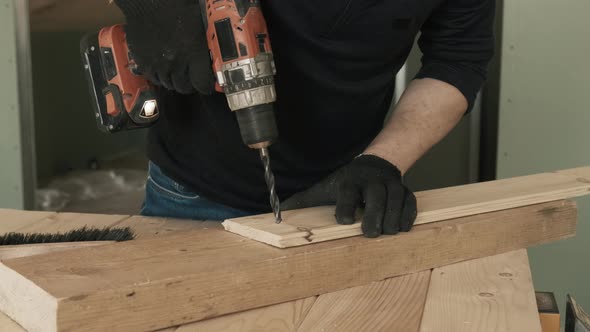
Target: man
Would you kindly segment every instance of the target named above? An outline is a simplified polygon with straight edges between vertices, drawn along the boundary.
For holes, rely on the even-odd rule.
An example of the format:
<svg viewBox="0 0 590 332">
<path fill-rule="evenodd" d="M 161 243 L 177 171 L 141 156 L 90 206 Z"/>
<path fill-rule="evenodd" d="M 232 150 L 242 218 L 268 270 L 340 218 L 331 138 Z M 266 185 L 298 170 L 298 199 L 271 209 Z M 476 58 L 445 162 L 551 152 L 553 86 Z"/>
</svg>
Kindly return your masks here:
<svg viewBox="0 0 590 332">
<path fill-rule="evenodd" d="M 424 153 L 445 136 L 471 107 L 486 76 L 487 65 L 493 54 L 493 32 L 494 0 L 261 0 L 268 26 L 277 69 L 276 85 L 277 93 L 276 113 L 280 139 L 271 147 L 272 165 L 277 181 L 277 191 L 286 208 L 336 203 L 336 219 L 339 224 L 353 223 L 356 207 L 365 206 L 362 228 L 365 235 L 370 237 L 410 230 L 416 217 L 416 199 L 402 181 L 403 175 Z M 198 0 L 115 0 L 127 17 L 127 38 L 137 62 L 151 80 L 161 87 L 161 119 L 149 132 L 148 149 L 150 172 L 142 214 L 185 218 L 218 220 L 251 214 L 269 212 L 268 193 L 258 155 L 242 143 L 237 123 L 223 95 L 213 92 L 214 82 Z M 422 67 L 396 106 L 393 116 L 383 125 L 394 93 L 394 75 L 405 62 L 417 33 L 421 32 L 419 44 L 424 54 Z"/>
</svg>

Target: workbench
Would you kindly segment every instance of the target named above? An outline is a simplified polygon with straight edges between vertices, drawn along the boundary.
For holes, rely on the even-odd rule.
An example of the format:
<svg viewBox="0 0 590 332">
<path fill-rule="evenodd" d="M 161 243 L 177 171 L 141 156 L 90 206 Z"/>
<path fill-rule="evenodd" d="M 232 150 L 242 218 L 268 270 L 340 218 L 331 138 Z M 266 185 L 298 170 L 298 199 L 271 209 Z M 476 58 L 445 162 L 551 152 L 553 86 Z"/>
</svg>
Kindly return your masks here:
<svg viewBox="0 0 590 332">
<path fill-rule="evenodd" d="M 168 332 L 215 331 L 428 331 L 541 331 L 526 249 L 504 254 L 468 261 L 372 283 L 367 285 L 285 303 L 215 318 L 164 330 Z M 9 210 L 0 210 L 0 234 L 11 232 L 61 232 L 85 226 L 131 226 L 139 238 L 155 237 L 192 230 L 216 229 L 222 227 L 219 223 L 117 215 L 99 215 L 45 212 L 28 212 Z M 7 332 L 24 331 L 21 327 L 0 313 L 0 331 Z"/>
</svg>

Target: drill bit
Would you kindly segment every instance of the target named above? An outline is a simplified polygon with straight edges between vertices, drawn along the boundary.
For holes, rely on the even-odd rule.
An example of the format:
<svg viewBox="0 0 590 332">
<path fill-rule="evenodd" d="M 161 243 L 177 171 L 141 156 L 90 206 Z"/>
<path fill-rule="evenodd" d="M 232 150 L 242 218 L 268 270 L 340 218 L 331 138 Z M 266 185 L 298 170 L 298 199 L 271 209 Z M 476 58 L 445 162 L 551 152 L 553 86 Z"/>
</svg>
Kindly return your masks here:
<svg viewBox="0 0 590 332">
<path fill-rule="evenodd" d="M 273 210 L 275 216 L 275 220 L 277 224 L 281 223 L 282 221 L 280 206 L 280 201 L 276 192 L 275 185 L 275 178 L 270 166 L 270 161 L 268 148 L 259 149 L 260 153 L 260 157 L 262 161 L 264 166 L 265 176 L 265 180 L 267 184 L 268 188 L 270 192 L 270 204 Z"/>
</svg>

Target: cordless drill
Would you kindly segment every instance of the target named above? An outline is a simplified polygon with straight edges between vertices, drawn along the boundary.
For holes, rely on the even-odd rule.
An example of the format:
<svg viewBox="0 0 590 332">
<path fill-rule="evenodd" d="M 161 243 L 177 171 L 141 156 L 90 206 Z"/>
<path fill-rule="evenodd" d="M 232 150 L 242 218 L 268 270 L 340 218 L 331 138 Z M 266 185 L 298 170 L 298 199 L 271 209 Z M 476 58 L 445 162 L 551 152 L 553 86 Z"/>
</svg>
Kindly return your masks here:
<svg viewBox="0 0 590 332">
<path fill-rule="evenodd" d="M 267 27 L 260 6 L 260 0 L 200 0 L 201 12 L 204 24 L 207 29 L 207 37 L 216 83 L 216 91 L 225 93 L 229 107 L 236 115 L 243 142 L 251 148 L 259 150 L 260 157 L 264 165 L 265 179 L 270 192 L 270 201 L 277 223 L 282 222 L 280 204 L 275 188 L 275 179 L 270 167 L 269 146 L 277 139 L 278 135 L 273 104 L 276 99 L 274 76 L 276 72 Z M 99 128 L 107 132 L 113 132 L 148 127 L 157 121 L 159 114 L 158 102 L 156 98 L 155 87 L 142 76 L 127 45 L 124 25 L 116 25 L 111 27 L 103 28 L 100 32 L 86 36 L 81 43 L 81 53 L 93 101 L 95 116 Z"/>
</svg>

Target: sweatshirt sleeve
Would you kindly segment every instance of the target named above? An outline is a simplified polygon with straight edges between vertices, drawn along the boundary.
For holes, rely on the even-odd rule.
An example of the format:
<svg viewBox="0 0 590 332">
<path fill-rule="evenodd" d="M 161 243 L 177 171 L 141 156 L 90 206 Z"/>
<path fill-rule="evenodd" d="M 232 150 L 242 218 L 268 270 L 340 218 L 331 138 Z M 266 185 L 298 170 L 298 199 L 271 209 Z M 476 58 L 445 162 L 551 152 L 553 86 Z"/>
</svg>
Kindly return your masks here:
<svg viewBox="0 0 590 332">
<path fill-rule="evenodd" d="M 487 76 L 487 66 L 494 53 L 494 36 L 493 31 L 495 11 L 495 0 L 444 0 L 442 4 L 434 11 L 422 27 L 418 44 L 423 54 L 422 61 L 422 67 L 415 78 L 431 78 L 443 81 L 454 86 L 464 95 L 468 102 L 467 112 L 472 109 L 476 96 Z"/>
</svg>

